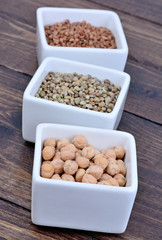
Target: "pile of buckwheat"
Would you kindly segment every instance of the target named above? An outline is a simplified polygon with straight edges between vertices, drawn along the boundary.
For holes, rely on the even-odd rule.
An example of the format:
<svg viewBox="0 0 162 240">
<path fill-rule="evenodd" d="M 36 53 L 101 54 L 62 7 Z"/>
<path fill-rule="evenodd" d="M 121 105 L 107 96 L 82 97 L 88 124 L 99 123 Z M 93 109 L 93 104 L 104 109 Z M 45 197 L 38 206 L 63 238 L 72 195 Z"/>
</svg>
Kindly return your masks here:
<svg viewBox="0 0 162 240">
<path fill-rule="evenodd" d="M 71 23 L 69 22 L 71 21 L 67 20 L 63 22 L 54 23 L 56 24 L 52 25 L 45 26 L 45 31 L 47 42 L 48 44 L 52 46 L 73 47 L 79 47 L 98 48 L 106 48 L 113 49 L 117 48 L 114 35 L 112 34 L 110 30 L 104 27 L 95 27 L 85 21 L 79 22 L 75 22 Z"/>
<path fill-rule="evenodd" d="M 91 145 L 88 144 L 88 140 L 84 136 L 80 135 L 76 135 L 73 139 L 71 144 L 68 139 L 61 139 L 57 140 L 57 142 L 55 138 L 50 138 L 45 140 L 43 146 L 42 155 L 43 161 L 41 167 L 41 176 L 45 178 L 49 178 L 57 180 L 73 181 L 86 183 L 116 186 L 124 187 L 126 183 L 126 168 L 124 163 L 125 149 L 121 146 L 117 146 L 112 149 L 105 149 L 101 152 Z"/>
<path fill-rule="evenodd" d="M 35 96 L 39 98 L 55 101 L 69 105 L 101 112 L 105 112 L 109 113 L 112 112 L 120 92 L 120 87 L 117 87 L 106 78 L 102 83 L 97 77 L 93 77 L 90 75 L 85 75 L 74 73 L 61 73 L 57 72 L 57 73 L 50 72 L 45 78 L 42 83 Z"/>
</svg>

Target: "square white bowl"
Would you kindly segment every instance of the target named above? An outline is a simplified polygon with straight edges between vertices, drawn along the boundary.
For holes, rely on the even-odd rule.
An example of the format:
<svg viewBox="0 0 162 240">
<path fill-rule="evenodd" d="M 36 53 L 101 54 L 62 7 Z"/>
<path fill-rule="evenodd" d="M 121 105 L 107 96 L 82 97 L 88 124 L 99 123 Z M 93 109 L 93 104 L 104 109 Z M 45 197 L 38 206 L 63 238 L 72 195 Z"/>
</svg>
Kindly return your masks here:
<svg viewBox="0 0 162 240">
<path fill-rule="evenodd" d="M 46 58 L 39 67 L 31 80 L 24 93 L 23 100 L 23 109 L 22 130 L 22 134 L 24 139 L 28 141 L 35 142 L 35 136 L 36 126 L 41 123 L 54 123 L 85 126 L 100 128 L 111 129 L 116 129 L 118 125 L 122 115 L 131 77 L 127 74 L 119 71 L 79 62 L 76 62 L 64 59 L 54 58 Z M 93 76 L 98 77 L 102 82 L 104 79 L 108 79 L 117 86 L 121 86 L 121 90 L 114 108 L 111 113 L 103 113 L 77 107 L 56 102 L 48 100 L 35 97 L 35 95 L 39 88 L 43 80 L 50 71 L 68 73 L 89 74 Z"/>
<path fill-rule="evenodd" d="M 97 231 L 111 233 L 121 233 L 125 231 L 130 216 L 137 191 L 138 181 L 137 174 L 137 170 L 136 147 L 134 137 L 130 134 L 125 132 L 75 126 L 52 124 L 41 124 L 37 126 L 36 136 L 36 140 L 34 157 L 32 181 L 32 208 L 31 215 L 33 224 L 41 225 L 70 228 L 92 231 Z M 74 182 L 70 182 L 59 180 L 48 179 L 40 177 L 40 168 L 42 160 L 41 152 L 43 145 L 43 141 L 47 138 L 67 138 L 71 141 L 76 134 L 81 134 L 87 137 L 89 144 L 95 146 L 98 150 L 102 150 L 106 148 L 111 148 L 114 146 L 120 145 L 124 147 L 126 151 L 125 159 L 124 160 L 127 170 L 127 174 L 126 176 L 127 182 L 125 187 L 115 187 L 109 186 Z"/>
<path fill-rule="evenodd" d="M 97 65 L 111 68 L 123 71 L 125 66 L 128 54 L 128 48 L 126 40 L 122 26 L 120 20 L 118 16 L 115 12 L 111 11 L 103 10 L 85 9 L 64 8 L 57 8 L 45 7 L 37 9 L 37 49 L 38 65 L 47 57 L 56 57 L 69 59 Z M 87 20 L 86 21 L 97 27 L 105 27 L 111 30 L 115 37 L 117 45 L 117 49 L 107 49 L 95 48 L 73 47 L 57 47 L 48 45 L 46 40 L 44 26 L 53 24 L 57 22 L 65 21 L 67 18 L 70 22 Z"/>
</svg>

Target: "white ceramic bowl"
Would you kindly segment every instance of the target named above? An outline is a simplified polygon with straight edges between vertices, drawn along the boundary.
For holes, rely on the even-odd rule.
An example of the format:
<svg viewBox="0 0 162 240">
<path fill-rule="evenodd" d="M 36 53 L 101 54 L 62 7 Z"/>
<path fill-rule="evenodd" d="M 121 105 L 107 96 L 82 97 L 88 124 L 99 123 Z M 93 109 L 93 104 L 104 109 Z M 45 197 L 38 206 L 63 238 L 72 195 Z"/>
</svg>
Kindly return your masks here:
<svg viewBox="0 0 162 240">
<path fill-rule="evenodd" d="M 111 233 L 120 233 L 124 232 L 127 226 L 137 191 L 138 180 L 137 175 L 136 149 L 134 137 L 131 134 L 119 131 L 74 126 L 53 124 L 40 124 L 37 128 L 33 170 L 32 183 L 32 221 L 34 224 L 50 226 L 70 228 Z M 114 187 L 110 186 L 73 182 L 69 182 L 58 180 L 48 179 L 40 177 L 40 168 L 42 159 L 41 154 L 44 139 L 53 137 L 57 139 L 62 138 L 68 138 L 70 141 L 76 134 L 81 134 L 87 137 L 89 143 L 96 147 L 98 150 L 102 150 L 106 148 L 112 148 L 113 146 L 122 145 L 126 151 L 126 155 L 124 160 L 127 170 L 127 183 L 125 187 Z"/>
<path fill-rule="evenodd" d="M 50 56 L 69 59 L 88 63 L 97 65 L 111 68 L 123 71 L 125 66 L 128 54 L 128 48 L 126 40 L 120 20 L 118 16 L 115 12 L 103 10 L 82 9 L 68 8 L 56 8 L 45 7 L 37 9 L 37 51 L 38 63 L 40 64 L 45 58 Z M 115 37 L 117 45 L 117 49 L 86 48 L 76 47 L 56 47 L 48 45 L 46 39 L 45 35 L 44 26 L 53 24 L 61 21 L 65 21 L 68 18 L 70 22 L 87 20 L 86 21 L 97 27 L 105 27 L 111 30 Z"/>
<path fill-rule="evenodd" d="M 24 93 L 23 100 L 23 115 L 22 128 L 23 138 L 28 141 L 35 142 L 35 134 L 36 126 L 41 123 L 54 123 L 74 125 L 86 126 L 99 128 L 116 129 L 118 125 L 121 118 L 130 82 L 130 77 L 128 74 L 114 70 L 87 64 L 63 59 L 55 58 L 46 58 L 39 67 L 31 80 Z M 121 90 L 113 111 L 110 113 L 103 113 L 81 108 L 63 104 L 43 99 L 37 98 L 36 99 L 35 95 L 41 84 L 43 80 L 50 71 L 66 73 L 72 73 L 76 72 L 80 74 L 90 74 L 97 77 L 102 81 L 107 78 L 117 86 L 121 86 Z"/>
</svg>

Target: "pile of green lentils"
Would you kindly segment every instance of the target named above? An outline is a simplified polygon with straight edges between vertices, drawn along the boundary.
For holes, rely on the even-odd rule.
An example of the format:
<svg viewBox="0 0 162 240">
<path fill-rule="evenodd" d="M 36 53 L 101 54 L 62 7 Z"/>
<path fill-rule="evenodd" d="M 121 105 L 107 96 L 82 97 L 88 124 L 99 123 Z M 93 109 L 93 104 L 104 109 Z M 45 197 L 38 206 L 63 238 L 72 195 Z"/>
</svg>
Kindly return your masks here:
<svg viewBox="0 0 162 240">
<path fill-rule="evenodd" d="M 38 98 L 41 98 L 69 105 L 76 106 L 82 108 L 101 112 L 105 112 L 110 113 L 113 109 L 117 100 L 121 88 L 116 86 L 107 79 L 102 82 L 96 77 L 92 77 L 91 75 L 85 75 L 74 73 L 69 73 L 49 72 L 43 81 L 35 96 Z"/>
</svg>

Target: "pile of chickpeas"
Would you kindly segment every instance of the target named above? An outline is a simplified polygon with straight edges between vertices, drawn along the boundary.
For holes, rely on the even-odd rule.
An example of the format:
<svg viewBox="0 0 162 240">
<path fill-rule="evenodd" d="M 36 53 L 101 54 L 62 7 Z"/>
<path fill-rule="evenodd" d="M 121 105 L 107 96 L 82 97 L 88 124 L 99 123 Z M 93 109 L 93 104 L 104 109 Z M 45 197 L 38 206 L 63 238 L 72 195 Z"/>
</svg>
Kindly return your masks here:
<svg viewBox="0 0 162 240">
<path fill-rule="evenodd" d="M 43 144 L 42 157 L 43 159 L 41 167 L 41 177 L 48 178 L 58 180 L 63 180 L 67 181 L 88 183 L 115 186 L 119 186 L 124 187 L 126 184 L 126 168 L 124 163 L 125 149 L 121 146 L 116 146 L 111 149 L 105 149 L 100 152 L 93 146 L 88 144 L 87 138 L 81 135 L 77 135 L 73 138 L 72 143 L 67 139 L 62 138 L 56 141 L 56 138 L 50 138 L 45 140 Z"/>
</svg>

